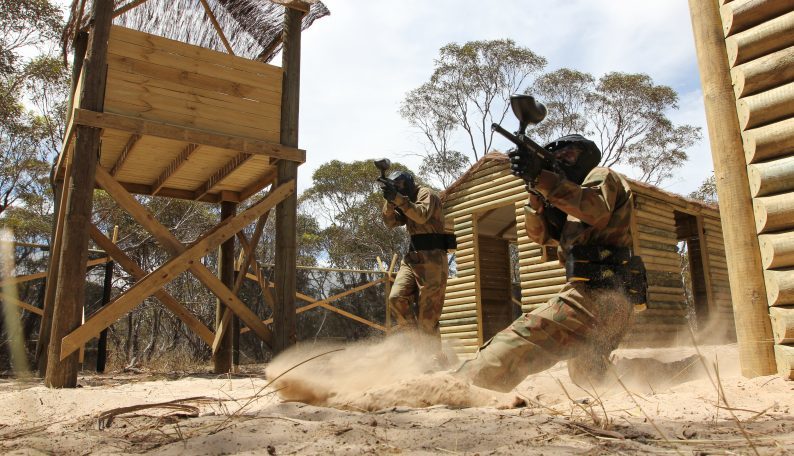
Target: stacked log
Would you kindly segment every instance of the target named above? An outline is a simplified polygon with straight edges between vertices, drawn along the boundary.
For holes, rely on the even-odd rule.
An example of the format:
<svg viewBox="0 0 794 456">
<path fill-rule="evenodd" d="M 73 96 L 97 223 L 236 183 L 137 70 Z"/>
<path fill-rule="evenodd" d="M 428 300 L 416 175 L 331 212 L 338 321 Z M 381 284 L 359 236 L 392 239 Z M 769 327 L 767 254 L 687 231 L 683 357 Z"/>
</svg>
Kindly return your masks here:
<svg viewBox="0 0 794 456">
<path fill-rule="evenodd" d="M 748 183 L 751 193 L 771 319 L 778 372 L 787 378 L 794 379 L 794 308 L 786 306 L 794 305 L 794 208 L 794 3 L 780 0 L 748 0 L 743 2 L 725 3 L 720 9 L 736 103 L 748 172 Z"/>
<path fill-rule="evenodd" d="M 522 312 L 529 312 L 539 307 L 557 294 L 565 282 L 565 273 L 558 261 L 554 249 L 546 249 L 531 241 L 526 232 L 524 213 L 526 194 L 523 182 L 510 174 L 508 161 L 485 157 L 465 177 L 448 190 L 444 202 L 445 214 L 452 222 L 458 243 L 456 255 L 457 275 L 449 280 L 440 325 L 444 340 L 454 339 L 457 352 L 464 358 L 471 357 L 483 340 L 483 333 L 493 330 L 483 319 L 483 312 L 490 295 L 499 292 L 493 286 L 497 278 L 504 283 L 503 253 L 496 252 L 493 240 L 479 235 L 477 227 L 478 216 L 505 205 L 513 205 L 515 211 Z M 649 272 L 649 298 L 646 310 L 638 314 L 628 340 L 630 345 L 649 345 L 670 342 L 682 333 L 688 333 L 686 299 L 682 281 L 681 255 L 677 252 L 676 211 L 694 215 L 700 220 L 700 241 L 710 311 L 719 318 L 732 322 L 731 304 L 727 278 L 727 267 L 718 211 L 714 208 L 641 184 L 631 182 L 636 198 L 636 218 L 632 225 L 636 239 L 635 248 L 644 259 Z"/>
</svg>

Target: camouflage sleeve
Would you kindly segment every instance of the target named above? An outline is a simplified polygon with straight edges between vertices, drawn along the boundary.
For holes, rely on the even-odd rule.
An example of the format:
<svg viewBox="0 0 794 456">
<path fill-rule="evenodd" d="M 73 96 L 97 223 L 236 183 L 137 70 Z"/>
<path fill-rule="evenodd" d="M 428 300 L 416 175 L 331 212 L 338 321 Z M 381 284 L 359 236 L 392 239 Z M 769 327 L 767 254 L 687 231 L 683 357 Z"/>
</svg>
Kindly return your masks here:
<svg viewBox="0 0 794 456">
<path fill-rule="evenodd" d="M 440 204 L 440 200 L 438 196 L 428 188 L 421 187 L 418 192 L 416 202 L 411 202 L 408 198 L 398 194 L 394 201 L 397 206 L 402 210 L 406 217 L 418 224 L 425 224 Z"/>
<path fill-rule="evenodd" d="M 386 202 L 383 207 L 382 213 L 384 222 L 388 228 L 392 228 L 400 226 L 405 225 L 405 218 L 401 213 L 396 212 L 394 204 Z"/>
<path fill-rule="evenodd" d="M 551 231 L 545 216 L 542 212 L 537 211 L 528 204 L 524 206 L 525 228 L 529 239 L 538 244 L 543 245 L 558 245 L 558 239 L 553 238 Z"/>
<path fill-rule="evenodd" d="M 599 229 L 606 227 L 610 219 L 620 194 L 624 189 L 618 177 L 609 168 L 596 168 L 588 174 L 581 186 L 567 180 L 552 172 L 543 171 L 535 188 L 541 192 L 555 207 L 587 224 Z"/>
</svg>

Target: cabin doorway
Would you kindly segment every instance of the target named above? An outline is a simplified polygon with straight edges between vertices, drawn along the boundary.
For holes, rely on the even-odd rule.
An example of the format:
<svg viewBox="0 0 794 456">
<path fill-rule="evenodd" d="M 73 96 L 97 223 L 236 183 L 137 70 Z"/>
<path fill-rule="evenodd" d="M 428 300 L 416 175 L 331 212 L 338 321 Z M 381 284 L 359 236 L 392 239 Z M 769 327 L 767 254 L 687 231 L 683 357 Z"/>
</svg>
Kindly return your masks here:
<svg viewBox="0 0 794 456">
<path fill-rule="evenodd" d="M 709 317 L 709 307 L 706 274 L 706 269 L 703 263 L 702 249 L 704 245 L 698 225 L 696 216 L 682 212 L 674 211 L 679 252 L 681 255 L 682 279 L 687 301 L 687 308 L 690 320 L 694 330 L 703 329 Z"/>
<path fill-rule="evenodd" d="M 477 265 L 482 320 L 481 325 L 483 341 L 487 340 L 506 327 L 520 314 L 520 285 L 516 286 L 518 269 L 517 265 L 518 257 L 515 245 L 517 239 L 515 206 L 511 204 L 484 212 L 477 219 L 478 250 Z M 514 296 L 518 288 L 518 297 Z"/>
</svg>

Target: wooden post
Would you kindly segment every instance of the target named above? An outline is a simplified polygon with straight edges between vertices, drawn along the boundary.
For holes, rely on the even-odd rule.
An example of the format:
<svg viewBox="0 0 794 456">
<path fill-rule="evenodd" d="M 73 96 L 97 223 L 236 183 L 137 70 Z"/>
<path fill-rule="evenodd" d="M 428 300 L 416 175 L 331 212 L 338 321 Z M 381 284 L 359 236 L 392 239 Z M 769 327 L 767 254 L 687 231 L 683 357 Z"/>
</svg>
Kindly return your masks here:
<svg viewBox="0 0 794 456">
<path fill-rule="evenodd" d="M 77 353 L 73 354 L 61 361 L 61 339 L 80 325 L 84 298 L 85 269 L 88 251 L 88 231 L 92 210 L 96 165 L 100 150 L 100 128 L 77 126 L 70 179 L 64 182 L 64 192 L 68 192 L 62 247 L 59 262 L 59 275 L 56 289 L 45 382 L 48 387 L 75 387 L 77 382 Z M 108 41 L 114 4 L 111 0 L 96 0 L 92 7 L 93 26 L 90 31 L 88 51 L 84 65 L 85 75 L 79 108 L 99 112 L 103 112 Z"/>
<path fill-rule="evenodd" d="M 774 374 L 776 370 L 772 335 L 758 241 L 755 229 L 755 222 L 735 101 L 728 65 L 727 54 L 717 0 L 689 0 L 691 16 L 705 104 L 707 121 L 715 172 L 721 218 L 732 222 L 722 224 L 726 248 L 726 254 L 739 350 L 742 374 L 747 377 Z"/>
<path fill-rule="evenodd" d="M 63 221 L 59 214 L 66 204 L 62 200 L 63 181 L 53 181 L 52 184 L 54 197 L 53 224 L 51 232 L 50 251 L 43 307 L 43 312 L 36 349 L 36 362 L 38 366 L 38 376 L 45 377 L 47 362 L 47 354 L 50 336 L 56 288 L 57 284 L 60 253 L 60 238 L 62 234 L 62 228 L 58 223 Z M 88 36 L 87 32 L 79 31 L 75 37 L 73 44 L 73 62 L 71 86 L 68 107 L 68 114 L 70 117 L 73 106 L 74 95 L 82 69 L 88 42 Z M 58 174 L 58 169 L 52 169 L 52 177 Z M 64 173 L 64 179 L 68 179 L 68 173 Z"/>
<path fill-rule="evenodd" d="M 107 328 L 101 331 L 97 346 L 96 373 L 104 373 L 106 365 L 107 355 Z M 103 285 L 103 292 L 101 304 L 103 307 L 110 302 L 112 289 L 113 271 L 115 263 L 112 261 L 108 261 L 105 265 L 105 271 Z M 118 238 L 118 226 L 115 226 L 111 238 L 114 244 L 116 243 Z"/>
<path fill-rule="evenodd" d="M 219 246 L 218 251 L 218 275 L 222 283 L 230 289 L 234 287 L 235 278 L 234 273 L 235 237 L 233 236 Z M 231 372 L 232 360 L 233 331 L 226 330 L 224 333 L 217 350 L 213 355 L 214 372 L 219 374 Z M 221 203 L 221 221 L 233 218 L 236 214 L 237 204 L 232 202 L 225 201 Z M 224 313 L 226 306 L 219 298 L 216 303 L 216 332 L 221 327 Z"/>
<path fill-rule="evenodd" d="M 293 194 L 276 206 L 275 271 L 275 287 L 276 297 L 273 311 L 274 321 L 274 350 L 277 354 L 295 343 L 296 339 L 295 297 L 296 285 L 296 243 L 297 195 Z M 286 8 L 284 19 L 282 62 L 283 76 L 281 112 L 280 141 L 282 145 L 297 147 L 298 141 L 301 26 L 303 12 L 290 8 Z M 279 186 L 290 180 L 296 180 L 298 163 L 287 160 L 279 160 L 277 167 Z"/>
</svg>

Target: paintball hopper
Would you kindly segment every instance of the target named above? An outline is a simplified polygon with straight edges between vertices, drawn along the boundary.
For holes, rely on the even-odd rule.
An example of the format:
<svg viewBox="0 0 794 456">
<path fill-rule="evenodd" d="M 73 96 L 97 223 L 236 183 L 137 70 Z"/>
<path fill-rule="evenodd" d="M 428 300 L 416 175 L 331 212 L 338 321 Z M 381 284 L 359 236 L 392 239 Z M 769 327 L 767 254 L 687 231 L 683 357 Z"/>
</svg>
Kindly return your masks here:
<svg viewBox="0 0 794 456">
<path fill-rule="evenodd" d="M 512 95 L 510 98 L 510 104 L 515 116 L 519 121 L 519 129 L 518 133 L 523 134 L 526 128 L 530 124 L 536 124 L 540 122 L 546 117 L 547 111 L 545 105 L 536 100 L 532 95 Z"/>
<path fill-rule="evenodd" d="M 385 172 L 390 168 L 391 164 L 390 160 L 386 158 L 382 158 L 384 159 L 374 160 L 373 162 L 377 169 L 378 168 L 381 172 L 381 177 L 385 178 Z"/>
</svg>

